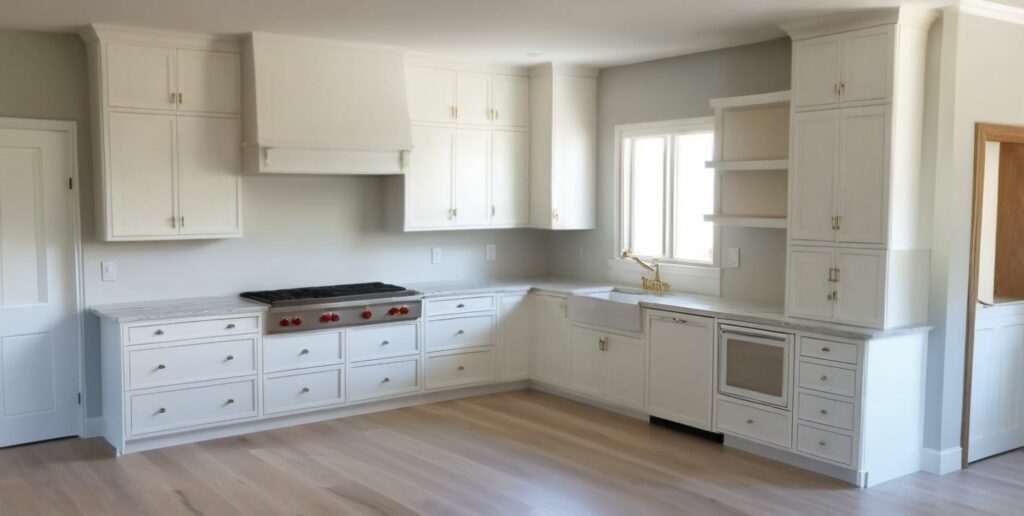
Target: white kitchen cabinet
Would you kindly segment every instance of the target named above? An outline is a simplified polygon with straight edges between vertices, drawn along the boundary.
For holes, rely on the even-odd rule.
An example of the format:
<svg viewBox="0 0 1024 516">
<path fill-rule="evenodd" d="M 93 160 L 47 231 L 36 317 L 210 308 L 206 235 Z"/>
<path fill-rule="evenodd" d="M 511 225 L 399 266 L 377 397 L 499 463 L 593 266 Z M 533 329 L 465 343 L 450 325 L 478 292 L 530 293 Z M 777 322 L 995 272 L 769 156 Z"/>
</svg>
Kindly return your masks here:
<svg viewBox="0 0 1024 516">
<path fill-rule="evenodd" d="M 460 124 L 483 125 L 490 125 L 492 116 L 491 97 L 491 75 L 485 73 L 458 71 L 457 75 L 456 90 L 456 122 Z"/>
<path fill-rule="evenodd" d="M 456 74 L 454 70 L 417 66 L 407 66 L 406 71 L 407 91 L 409 106 L 409 116 L 411 121 L 418 122 L 450 123 L 455 121 L 455 115 L 456 101 L 455 97 L 456 85 Z"/>
<path fill-rule="evenodd" d="M 532 325 L 534 333 L 533 346 L 530 353 L 532 366 L 531 378 L 539 382 L 562 387 L 566 382 L 566 358 L 567 336 L 566 301 L 565 297 L 541 294 L 534 294 L 533 303 L 533 316 Z"/>
<path fill-rule="evenodd" d="M 535 70 L 530 83 L 530 204 L 531 227 L 562 230 L 594 229 L 596 214 L 596 107 L 597 89 L 596 72 L 588 69 L 568 69 L 550 65 Z"/>
<path fill-rule="evenodd" d="M 889 102 L 891 98 L 894 51 L 894 26 L 886 25 L 796 41 L 794 45 L 793 77 L 794 91 L 793 105 L 795 109 L 817 109 L 842 106 Z"/>
<path fill-rule="evenodd" d="M 484 227 L 490 224 L 491 212 L 490 195 L 491 130 L 485 130 L 460 128 L 456 130 L 454 179 L 452 183 L 454 191 L 453 217 L 455 226 L 466 227 Z"/>
<path fill-rule="evenodd" d="M 106 204 L 100 206 L 107 211 L 108 225 L 102 228 L 108 239 L 120 239 L 138 237 L 168 237 L 178 234 L 175 175 L 177 154 L 176 149 L 176 116 L 134 113 L 110 113 L 107 124 L 108 150 L 103 187 Z"/>
<path fill-rule="evenodd" d="M 183 112 L 234 115 L 239 115 L 241 111 L 241 68 L 240 55 L 236 52 L 215 52 L 191 49 L 177 49 L 177 90 L 180 95 L 178 109 Z"/>
<path fill-rule="evenodd" d="M 529 378 L 531 337 L 532 333 L 531 308 L 531 298 L 527 293 L 502 295 L 498 297 L 498 361 L 499 367 L 498 376 L 500 380 L 520 380 Z"/>
<path fill-rule="evenodd" d="M 835 110 L 795 113 L 792 118 L 793 154 L 790 160 L 789 235 L 792 240 L 829 241 L 835 240 L 835 229 L 834 218 L 836 214 L 835 192 L 839 147 L 838 123 L 839 115 Z"/>
<path fill-rule="evenodd" d="M 832 106 L 838 102 L 838 85 L 840 81 L 842 36 L 830 35 L 793 43 L 793 64 L 792 77 L 793 91 L 797 92 L 792 101 L 794 106 L 807 108 Z"/>
<path fill-rule="evenodd" d="M 105 45 L 106 105 L 111 108 L 119 108 L 173 111 L 177 109 L 176 68 L 176 52 L 174 47 L 111 42 Z"/>
<path fill-rule="evenodd" d="M 492 134 L 491 161 L 491 224 L 495 227 L 525 227 L 529 222 L 529 137 L 527 131 L 517 130 L 494 130 Z"/>
<path fill-rule="evenodd" d="M 605 372 L 605 354 L 604 347 L 607 343 L 606 337 L 599 332 L 571 325 L 568 332 L 567 353 L 567 378 L 566 387 L 574 391 L 591 396 L 600 397 L 604 394 Z"/>
<path fill-rule="evenodd" d="M 421 126 L 413 125 L 412 130 L 414 149 L 411 155 L 409 170 L 405 177 L 406 229 L 433 229 L 450 227 L 454 222 L 452 214 L 453 206 L 453 193 L 452 186 L 454 170 L 455 129 L 447 127 Z"/>
<path fill-rule="evenodd" d="M 223 235 L 239 233 L 241 229 L 241 186 L 238 172 L 241 168 L 241 154 L 237 146 L 241 136 L 241 122 L 236 118 L 192 117 L 182 116 L 177 118 L 177 177 L 179 210 L 179 234 L 190 235 L 219 234 Z"/>
<path fill-rule="evenodd" d="M 495 126 L 526 128 L 529 124 L 529 78 L 522 76 L 498 74 L 492 76 L 491 89 L 492 121 Z"/>
<path fill-rule="evenodd" d="M 800 247 L 792 246 L 789 252 L 787 283 L 787 311 L 790 316 L 824 320 L 831 320 L 833 313 L 832 298 L 833 286 L 831 282 L 834 250 L 829 247 Z"/>
<path fill-rule="evenodd" d="M 712 420 L 715 383 L 714 374 L 716 370 L 715 361 L 714 318 L 649 310 L 647 317 L 646 334 L 649 358 L 647 408 L 650 415 L 708 431 L 712 431 Z"/>
<path fill-rule="evenodd" d="M 838 172 L 836 182 L 836 241 L 844 243 L 882 244 L 886 242 L 889 165 L 888 159 L 889 129 L 888 108 L 883 105 L 839 110 L 839 145 Z"/>
<path fill-rule="evenodd" d="M 787 308 L 790 316 L 877 327 L 882 327 L 885 323 L 886 269 L 887 251 L 853 248 L 807 247 L 792 246 L 789 253 L 788 290 Z"/>
<path fill-rule="evenodd" d="M 646 366 L 643 340 L 602 331 L 598 329 L 571 325 L 568 331 L 567 356 L 567 377 L 566 388 L 584 395 L 590 396 L 615 405 L 638 408 L 644 406 L 644 393 Z"/>
</svg>

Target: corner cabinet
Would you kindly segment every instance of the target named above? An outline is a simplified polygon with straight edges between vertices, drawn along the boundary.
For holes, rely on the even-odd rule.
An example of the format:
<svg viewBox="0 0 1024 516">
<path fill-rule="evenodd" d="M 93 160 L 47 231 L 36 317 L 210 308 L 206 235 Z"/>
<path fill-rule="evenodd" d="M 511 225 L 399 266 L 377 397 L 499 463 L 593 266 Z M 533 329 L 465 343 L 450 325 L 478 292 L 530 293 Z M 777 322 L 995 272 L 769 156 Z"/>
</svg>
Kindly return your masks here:
<svg viewBox="0 0 1024 516">
<path fill-rule="evenodd" d="M 91 26 L 83 36 L 88 45 L 95 154 L 98 235 L 108 241 L 195 239 L 241 237 L 241 184 L 240 60 L 238 43 L 231 39 Z"/>
</svg>

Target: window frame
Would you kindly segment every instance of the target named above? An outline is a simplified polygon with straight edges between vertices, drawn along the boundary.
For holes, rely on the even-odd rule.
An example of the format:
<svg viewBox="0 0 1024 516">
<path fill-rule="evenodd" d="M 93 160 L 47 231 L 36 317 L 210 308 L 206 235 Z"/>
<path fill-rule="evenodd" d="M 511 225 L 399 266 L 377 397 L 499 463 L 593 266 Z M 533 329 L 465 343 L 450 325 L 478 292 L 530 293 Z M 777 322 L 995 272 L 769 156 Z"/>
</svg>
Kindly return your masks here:
<svg viewBox="0 0 1024 516">
<path fill-rule="evenodd" d="M 717 148 L 718 143 L 713 116 L 706 116 L 642 123 L 621 124 L 615 126 L 615 151 L 614 155 L 616 175 L 615 184 L 615 239 L 614 259 L 621 260 L 621 252 L 631 247 L 631 221 L 632 213 L 631 196 L 633 180 L 624 162 L 625 149 L 624 143 L 627 138 L 701 132 L 711 132 L 717 140 L 712 145 Z M 663 225 L 663 254 L 671 254 L 673 247 L 675 206 L 677 201 L 675 185 L 678 180 L 675 162 L 674 142 L 670 140 L 666 146 L 666 166 L 671 166 L 672 173 L 666 175 L 664 194 L 665 211 Z M 721 261 L 721 227 L 713 224 L 712 251 L 712 262 L 694 261 L 662 256 L 636 255 L 641 258 L 672 266 L 705 269 L 719 269 Z M 720 206 L 720 176 L 715 173 L 713 193 L 713 213 L 718 213 Z"/>
</svg>

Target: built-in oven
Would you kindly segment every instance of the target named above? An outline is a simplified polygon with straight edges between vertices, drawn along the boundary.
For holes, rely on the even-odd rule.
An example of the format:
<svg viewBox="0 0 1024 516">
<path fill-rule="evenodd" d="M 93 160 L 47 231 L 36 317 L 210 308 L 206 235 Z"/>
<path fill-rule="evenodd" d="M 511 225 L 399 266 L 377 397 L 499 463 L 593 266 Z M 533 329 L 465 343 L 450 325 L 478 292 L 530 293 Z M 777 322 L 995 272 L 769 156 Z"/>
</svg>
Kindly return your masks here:
<svg viewBox="0 0 1024 516">
<path fill-rule="evenodd" d="M 792 335 L 783 333 L 720 323 L 718 336 L 719 358 L 718 393 L 725 395 L 788 409 L 790 403 L 791 361 L 794 340 Z"/>
</svg>

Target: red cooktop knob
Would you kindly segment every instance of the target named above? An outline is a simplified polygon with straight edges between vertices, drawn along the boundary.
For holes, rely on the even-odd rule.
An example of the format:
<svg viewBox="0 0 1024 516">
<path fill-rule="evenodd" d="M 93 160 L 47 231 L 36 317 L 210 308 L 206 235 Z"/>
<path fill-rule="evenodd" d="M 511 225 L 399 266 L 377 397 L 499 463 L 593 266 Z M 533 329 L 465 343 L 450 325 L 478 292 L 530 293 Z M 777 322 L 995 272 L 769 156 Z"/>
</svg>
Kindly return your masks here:
<svg viewBox="0 0 1024 516">
<path fill-rule="evenodd" d="M 388 311 L 388 315 L 393 316 L 394 316 L 398 315 L 400 311 L 398 307 L 391 307 Z"/>
<path fill-rule="evenodd" d="M 330 319 L 332 322 L 336 322 L 340 320 L 340 316 L 339 314 L 335 312 L 330 314 Z"/>
<path fill-rule="evenodd" d="M 331 321 L 331 314 L 329 313 L 324 313 L 319 317 L 319 321 L 322 323 L 326 323 Z"/>
<path fill-rule="evenodd" d="M 371 310 L 367 309 L 363 311 L 362 310 L 361 317 L 365 319 L 369 319 L 371 318 L 373 314 Z"/>
<path fill-rule="evenodd" d="M 290 326 L 290 320 L 287 318 L 282 318 L 279 323 L 280 326 L 285 327 Z"/>
<path fill-rule="evenodd" d="M 400 314 L 405 315 L 409 313 L 410 311 L 409 307 L 407 306 L 403 306 L 399 308 L 399 310 Z"/>
<path fill-rule="evenodd" d="M 291 319 L 291 324 L 294 326 L 298 326 L 302 324 L 302 320 L 301 318 L 296 316 Z"/>
</svg>

